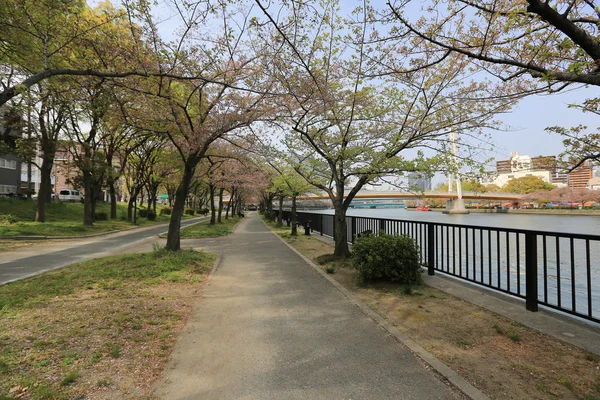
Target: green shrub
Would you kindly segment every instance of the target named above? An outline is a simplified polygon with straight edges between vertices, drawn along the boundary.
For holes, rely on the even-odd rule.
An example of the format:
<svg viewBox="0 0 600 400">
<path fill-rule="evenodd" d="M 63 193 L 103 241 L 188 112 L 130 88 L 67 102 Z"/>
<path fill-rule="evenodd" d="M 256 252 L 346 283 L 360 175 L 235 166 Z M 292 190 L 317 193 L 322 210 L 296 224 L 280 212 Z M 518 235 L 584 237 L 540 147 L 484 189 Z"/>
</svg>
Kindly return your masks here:
<svg viewBox="0 0 600 400">
<path fill-rule="evenodd" d="M 189 209 L 189 208 L 185 210 L 185 214 L 189 215 L 193 215 L 195 214 L 195 210 L 193 209 Z"/>
<path fill-rule="evenodd" d="M 155 213 L 152 211 L 148 211 L 147 214 L 147 219 L 151 221 L 157 220 L 156 219 L 156 213 Z"/>
<path fill-rule="evenodd" d="M 366 235 L 361 237 L 357 237 L 353 245 L 352 265 L 359 271 L 359 280 L 363 282 L 375 280 L 386 280 L 403 284 L 418 284 L 422 282 L 421 274 L 422 270 L 419 255 L 419 249 L 413 239 L 405 236 L 387 235 L 382 232 L 379 236 L 371 235 Z"/>
<path fill-rule="evenodd" d="M 108 220 L 108 214 L 105 212 L 97 212 L 93 215 L 95 215 L 95 220 L 98 221 L 103 221 Z"/>
<path fill-rule="evenodd" d="M 144 208 L 140 208 L 138 211 L 138 215 L 141 217 L 147 217 L 148 210 Z"/>
<path fill-rule="evenodd" d="M 18 222 L 18 221 L 17 217 L 11 214 L 4 214 L 0 215 L 0 224 L 6 224 L 4 225 L 12 224 Z"/>
<path fill-rule="evenodd" d="M 171 215 L 172 209 L 168 207 L 167 207 L 160 209 L 160 215 Z"/>
</svg>

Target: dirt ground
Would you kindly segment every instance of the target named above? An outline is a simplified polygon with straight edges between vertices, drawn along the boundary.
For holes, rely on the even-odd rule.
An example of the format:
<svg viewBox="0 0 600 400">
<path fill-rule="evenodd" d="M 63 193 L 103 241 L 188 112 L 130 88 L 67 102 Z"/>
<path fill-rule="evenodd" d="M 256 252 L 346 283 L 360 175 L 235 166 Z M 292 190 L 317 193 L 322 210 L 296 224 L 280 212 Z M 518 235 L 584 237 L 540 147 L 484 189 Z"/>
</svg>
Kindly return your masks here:
<svg viewBox="0 0 600 400">
<path fill-rule="evenodd" d="M 331 276 L 416 342 L 493 399 L 600 399 L 600 362 L 598 357 L 436 289 L 425 285 L 409 288 L 392 284 L 374 284 L 357 287 L 354 270 L 347 263 L 334 262 L 321 266 L 332 272 Z M 301 236 L 294 238 L 284 235 L 287 241 L 316 263 L 316 257 L 332 253 L 333 247 L 315 238 Z"/>
</svg>

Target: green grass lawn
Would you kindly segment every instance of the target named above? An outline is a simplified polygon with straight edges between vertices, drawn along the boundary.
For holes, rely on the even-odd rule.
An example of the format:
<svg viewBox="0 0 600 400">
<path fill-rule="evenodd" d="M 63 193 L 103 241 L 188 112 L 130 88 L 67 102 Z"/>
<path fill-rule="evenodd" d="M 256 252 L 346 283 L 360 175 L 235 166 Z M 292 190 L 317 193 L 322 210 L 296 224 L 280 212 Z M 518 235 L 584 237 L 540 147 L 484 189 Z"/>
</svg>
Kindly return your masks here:
<svg viewBox="0 0 600 400">
<path fill-rule="evenodd" d="M 118 218 L 114 220 L 100 221 L 95 222 L 93 226 L 83 226 L 83 203 L 75 203 L 56 202 L 47 204 L 46 217 L 47 222 L 43 223 L 34 222 L 36 210 L 36 202 L 32 201 L 8 199 L 0 199 L 0 215 L 11 215 L 18 221 L 14 223 L 0 222 L 0 236 L 74 236 L 85 235 L 129 228 L 135 226 L 126 220 L 127 210 L 127 203 L 117 203 L 117 214 Z M 171 215 L 160 215 L 160 206 L 158 206 L 156 221 L 150 221 L 146 218 L 137 218 L 137 225 L 141 226 L 151 224 L 168 222 Z M 110 214 L 110 203 L 98 203 L 96 213 L 103 212 Z M 192 217 L 187 214 L 184 218 Z"/>
<path fill-rule="evenodd" d="M 179 330 L 183 327 L 194 302 L 201 283 L 205 279 L 216 259 L 215 255 L 191 250 L 172 252 L 161 249 L 150 253 L 121 255 L 97 259 L 69 266 L 28 279 L 0 286 L 0 399 L 30 398 L 35 399 L 68 399 L 88 397 L 100 391 L 103 398 L 129 398 L 128 389 L 133 386 L 139 389 L 140 398 L 148 398 L 152 390 L 152 383 L 159 375 L 167 360 Z"/>
<path fill-rule="evenodd" d="M 217 223 L 214 225 L 210 225 L 210 222 L 204 222 L 187 227 L 181 230 L 181 238 L 194 238 L 215 237 L 224 236 L 232 233 L 232 229 L 240 220 L 237 216 L 226 220 L 223 218 L 221 224 Z"/>
</svg>

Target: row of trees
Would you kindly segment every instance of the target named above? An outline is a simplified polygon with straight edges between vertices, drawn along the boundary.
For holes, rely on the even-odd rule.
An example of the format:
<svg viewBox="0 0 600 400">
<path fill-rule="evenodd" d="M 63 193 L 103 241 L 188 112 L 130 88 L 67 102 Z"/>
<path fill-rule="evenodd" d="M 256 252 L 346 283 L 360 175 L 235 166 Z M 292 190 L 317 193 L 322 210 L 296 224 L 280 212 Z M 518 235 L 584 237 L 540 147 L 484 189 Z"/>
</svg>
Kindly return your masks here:
<svg viewBox="0 0 600 400">
<path fill-rule="evenodd" d="M 575 204 L 583 206 L 587 203 L 591 203 L 600 202 L 600 191 L 583 188 L 571 188 L 566 187 L 562 188 L 557 188 L 547 191 L 536 191 L 523 196 L 521 203 L 535 203 L 541 205 L 546 205 L 550 203 L 565 204 L 571 206 Z"/>
<path fill-rule="evenodd" d="M 181 25 L 175 40 L 164 40 L 149 1 L 128 0 L 119 9 L 105 2 L 92 9 L 84 0 L 7 0 L 0 11 L 1 109 L 37 114 L 38 141 L 43 155 L 42 169 L 43 183 L 37 210 L 41 221 L 49 187 L 49 175 L 58 139 L 66 136 L 80 148 L 82 180 L 86 193 L 93 193 L 100 172 L 94 159 L 109 147 L 102 138 L 122 131 L 131 153 L 150 147 L 167 153 L 166 158 L 176 166 L 177 176 L 163 176 L 174 199 L 166 248 L 179 250 L 179 224 L 191 192 L 222 195 L 226 189 L 235 199 L 237 186 L 224 183 L 219 190 L 215 182 L 225 178 L 215 168 L 234 169 L 226 160 L 237 159 L 246 171 L 254 171 L 246 160 L 266 160 L 278 176 L 273 185 L 291 196 L 300 192 L 295 180 L 328 194 L 335 210 L 336 256 L 349 256 L 344 215 L 357 192 L 367 183 L 382 176 L 414 171 L 454 173 L 465 165 L 474 166 L 474 156 L 489 144 L 484 130 L 500 127 L 494 116 L 508 111 L 520 97 L 550 89 L 557 90 L 579 83 L 597 85 L 597 16 L 587 3 L 496 2 L 432 2 L 440 18 L 411 21 L 404 3 L 371 4 L 366 0 L 347 13 L 336 0 L 294 2 L 238 1 L 172 1 Z M 159 165 L 160 157 L 138 156 L 130 166 L 137 162 L 140 175 Z M 449 133 L 457 133 L 465 153 L 459 159 L 449 156 Z M 137 176 L 130 182 L 147 181 L 147 191 L 156 193 L 157 183 L 154 178 Z M 228 144 L 251 154 L 241 155 L 230 149 L 223 154 Z M 93 200 L 86 195 L 86 212 L 93 212 Z M 134 197 L 139 185 L 128 189 Z M 589 101 L 586 110 L 593 110 L 594 102 Z M 104 181 L 114 180 L 112 170 Z"/>
</svg>

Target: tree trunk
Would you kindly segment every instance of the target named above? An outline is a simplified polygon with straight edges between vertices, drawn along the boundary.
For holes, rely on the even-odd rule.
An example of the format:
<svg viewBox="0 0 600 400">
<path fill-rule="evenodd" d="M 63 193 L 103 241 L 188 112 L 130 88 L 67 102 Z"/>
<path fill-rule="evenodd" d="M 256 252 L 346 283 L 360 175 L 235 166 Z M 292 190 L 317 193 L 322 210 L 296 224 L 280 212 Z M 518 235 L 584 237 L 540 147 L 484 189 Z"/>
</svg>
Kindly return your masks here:
<svg viewBox="0 0 600 400">
<path fill-rule="evenodd" d="M 297 222 L 296 203 L 296 199 L 297 195 L 295 192 L 292 196 L 292 200 L 291 219 L 291 228 L 292 226 L 291 235 L 293 236 L 297 236 Z"/>
<path fill-rule="evenodd" d="M 46 204 L 51 197 L 51 179 L 52 161 L 47 159 L 48 158 L 44 156 L 42 160 L 42 164 L 40 170 L 40 186 L 38 194 L 37 207 L 35 222 L 46 222 Z"/>
<path fill-rule="evenodd" d="M 272 201 L 274 196 L 270 196 L 268 197 L 267 206 L 267 219 L 269 220 L 273 220 L 273 208 Z"/>
<path fill-rule="evenodd" d="M 212 184 L 210 185 L 209 186 L 209 198 L 211 214 L 210 225 L 215 225 L 216 221 L 216 215 L 214 201 L 214 196 L 215 188 Z"/>
<path fill-rule="evenodd" d="M 335 212 L 334 219 L 334 241 L 335 245 L 334 256 L 344 259 L 349 257 L 351 253 L 348 246 L 347 239 L 346 211 L 343 207 L 342 200 L 338 201 L 337 200 L 333 202 Z"/>
<path fill-rule="evenodd" d="M 27 199 L 30 200 L 32 196 L 32 164 L 30 159 L 27 165 Z"/>
<path fill-rule="evenodd" d="M 131 223 L 133 216 L 133 207 L 135 196 L 132 196 L 130 192 L 130 196 L 128 202 L 128 208 L 127 215 L 128 221 L 130 221 Z"/>
<path fill-rule="evenodd" d="M 89 173 L 83 172 L 84 188 L 84 220 L 83 222 L 85 226 L 93 226 L 92 205 L 92 196 L 93 198 L 92 188 L 91 177 Z"/>
<path fill-rule="evenodd" d="M 181 182 L 176 191 L 174 205 L 172 210 L 167 239 L 166 249 L 172 251 L 176 251 L 180 250 L 180 230 L 181 220 L 184 213 L 186 200 L 190 184 L 193 178 L 195 167 L 196 166 L 187 164 L 184 168 L 184 173 Z"/>
<path fill-rule="evenodd" d="M 114 180 L 111 179 L 109 183 L 108 182 L 110 197 L 110 201 L 111 205 L 110 210 L 110 218 L 112 219 L 116 219 L 117 217 L 117 202 L 116 191 L 114 183 Z"/>
<path fill-rule="evenodd" d="M 218 223 L 222 223 L 222 218 L 223 200 L 223 196 L 224 188 L 221 187 L 219 190 L 219 199 L 218 218 Z"/>
<path fill-rule="evenodd" d="M 229 217 L 229 214 L 231 210 L 231 216 L 234 217 L 235 215 L 233 214 L 234 202 L 235 189 L 233 187 L 230 193 L 230 197 L 228 205 L 225 216 L 226 221 Z"/>
<path fill-rule="evenodd" d="M 286 196 L 279 196 L 279 208 L 277 220 L 277 226 L 282 226 L 283 224 L 282 218 L 283 212 L 283 205 L 284 197 Z"/>
<path fill-rule="evenodd" d="M 96 209 L 98 198 L 100 192 L 99 191 L 97 195 L 95 190 L 94 192 L 91 201 L 91 214 L 92 222 L 95 223 L 96 221 Z"/>
</svg>

